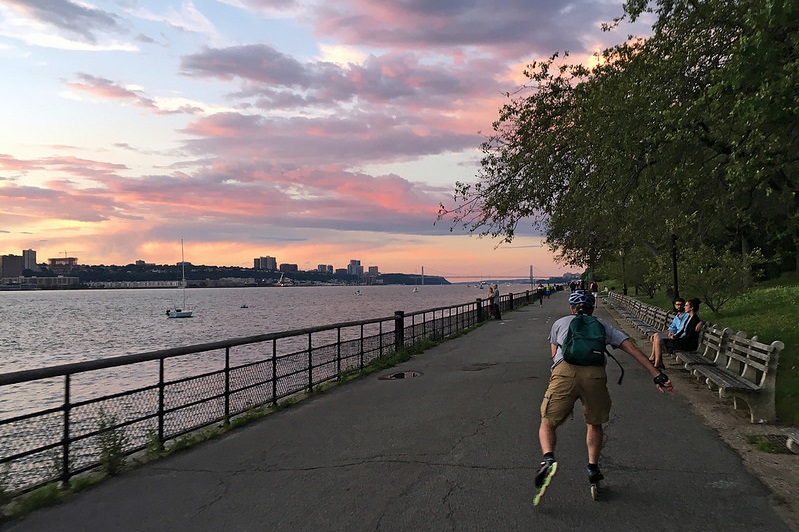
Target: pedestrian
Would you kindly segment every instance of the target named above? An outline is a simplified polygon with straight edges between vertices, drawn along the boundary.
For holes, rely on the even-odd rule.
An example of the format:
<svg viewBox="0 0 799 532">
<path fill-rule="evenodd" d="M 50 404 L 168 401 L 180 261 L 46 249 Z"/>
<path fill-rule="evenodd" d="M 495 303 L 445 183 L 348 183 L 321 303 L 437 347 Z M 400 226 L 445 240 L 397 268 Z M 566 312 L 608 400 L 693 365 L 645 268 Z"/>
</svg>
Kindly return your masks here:
<svg viewBox="0 0 799 532">
<path fill-rule="evenodd" d="M 495 318 L 501 321 L 500 298 L 500 291 L 496 282 L 492 287 L 493 292 L 491 298 L 492 296 L 491 304 Z"/>
<path fill-rule="evenodd" d="M 535 479 L 535 485 L 538 491 L 534 498 L 534 505 L 538 503 L 557 470 L 557 461 L 555 457 L 556 430 L 571 414 L 576 400 L 580 398 L 586 425 L 586 442 L 588 459 L 587 472 L 592 491 L 604 477 L 599 468 L 599 461 L 604 435 L 603 426 L 609 419 L 611 400 L 608 390 L 604 354 L 600 355 L 601 365 L 586 365 L 567 362 L 564 358 L 564 343 L 569 343 L 566 356 L 573 357 L 574 335 L 569 332 L 575 319 L 582 315 L 578 323 L 600 324 L 604 331 L 604 339 L 599 332 L 598 341 L 623 350 L 631 356 L 651 374 L 658 391 L 673 393 L 673 386 L 666 374 L 654 368 L 649 362 L 645 354 L 621 331 L 592 317 L 595 304 L 592 294 L 578 291 L 570 295 L 568 302 L 572 313 L 555 321 L 550 332 L 550 346 L 552 366 L 549 384 L 540 407 L 541 421 L 539 428 L 539 440 L 543 457 Z M 599 351 L 594 346 L 589 353 L 592 357 Z"/>
<path fill-rule="evenodd" d="M 537 286 L 536 291 L 540 305 L 541 306 L 543 306 L 543 300 L 545 296 L 545 289 L 542 283 L 538 282 L 540 283 Z"/>
<path fill-rule="evenodd" d="M 589 289 L 595 301 L 595 305 L 599 305 L 598 294 L 599 290 L 598 285 L 598 283 L 594 280 L 591 281 Z"/>
<path fill-rule="evenodd" d="M 494 306 L 493 301 L 494 303 L 494 289 L 492 285 L 489 285 L 487 297 L 485 300 L 488 303 L 489 315 L 492 318 L 496 318 Z"/>
</svg>

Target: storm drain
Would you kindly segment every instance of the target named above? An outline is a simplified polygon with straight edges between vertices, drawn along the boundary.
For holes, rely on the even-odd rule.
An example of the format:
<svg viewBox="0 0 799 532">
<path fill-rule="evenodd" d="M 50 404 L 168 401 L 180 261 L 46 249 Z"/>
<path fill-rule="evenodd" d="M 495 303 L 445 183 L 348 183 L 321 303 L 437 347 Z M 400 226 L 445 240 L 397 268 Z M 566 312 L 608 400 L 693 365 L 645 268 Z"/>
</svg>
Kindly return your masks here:
<svg viewBox="0 0 799 532">
<path fill-rule="evenodd" d="M 421 372 L 409 371 L 404 372 L 400 372 L 386 375 L 379 377 L 379 380 L 391 380 L 411 378 L 421 376 L 422 374 Z"/>
</svg>

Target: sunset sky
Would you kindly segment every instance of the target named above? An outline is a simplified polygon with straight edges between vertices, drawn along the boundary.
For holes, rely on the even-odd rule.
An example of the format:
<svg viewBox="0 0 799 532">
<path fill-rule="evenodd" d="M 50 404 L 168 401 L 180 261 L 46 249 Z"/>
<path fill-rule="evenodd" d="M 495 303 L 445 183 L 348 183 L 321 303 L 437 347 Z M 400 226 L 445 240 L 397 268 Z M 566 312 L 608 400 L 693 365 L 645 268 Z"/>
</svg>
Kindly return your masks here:
<svg viewBox="0 0 799 532">
<path fill-rule="evenodd" d="M 475 181 L 480 155 L 479 146 L 503 102 L 503 94 L 518 87 L 525 64 L 567 49 L 573 60 L 589 60 L 591 54 L 647 28 L 641 25 L 603 33 L 599 26 L 622 14 L 621 1 L 501 0 L 0 0 L 1 121 L 0 136 L 0 254 L 21 254 L 22 249 L 36 249 L 39 262 L 67 254 L 86 264 L 127 264 L 139 259 L 160 264 L 180 261 L 180 238 L 185 240 L 186 260 L 196 264 L 252 266 L 252 257 L 268 255 L 308 270 L 322 263 L 344 268 L 351 258 L 387 271 L 446 276 L 525 277 L 532 264 L 537 278 L 576 270 L 556 263 L 527 223 L 512 244 L 471 236 L 447 221 L 435 223 L 439 202 L 451 205 L 455 181 Z"/>
</svg>

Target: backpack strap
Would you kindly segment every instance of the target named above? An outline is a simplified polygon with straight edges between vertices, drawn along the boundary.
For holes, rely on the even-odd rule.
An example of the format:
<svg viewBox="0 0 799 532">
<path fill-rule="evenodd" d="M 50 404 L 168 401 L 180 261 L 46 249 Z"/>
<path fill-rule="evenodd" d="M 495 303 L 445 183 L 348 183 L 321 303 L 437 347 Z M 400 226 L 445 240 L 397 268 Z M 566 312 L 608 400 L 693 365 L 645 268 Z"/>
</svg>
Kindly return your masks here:
<svg viewBox="0 0 799 532">
<path fill-rule="evenodd" d="M 621 375 L 618 381 L 618 385 L 621 385 L 624 377 L 624 369 L 623 367 L 615 357 L 606 348 L 605 350 L 605 354 L 609 357 L 614 360 L 619 367 L 621 371 Z"/>
</svg>

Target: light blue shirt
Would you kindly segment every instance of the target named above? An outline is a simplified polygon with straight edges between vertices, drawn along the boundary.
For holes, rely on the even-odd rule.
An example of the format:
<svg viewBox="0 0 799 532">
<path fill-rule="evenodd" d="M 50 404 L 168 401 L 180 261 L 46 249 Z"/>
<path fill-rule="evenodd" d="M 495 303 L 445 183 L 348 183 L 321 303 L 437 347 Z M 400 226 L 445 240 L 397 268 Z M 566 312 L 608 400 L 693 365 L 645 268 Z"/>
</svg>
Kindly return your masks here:
<svg viewBox="0 0 799 532">
<path fill-rule="evenodd" d="M 690 318 L 689 312 L 683 312 L 677 314 L 668 328 L 669 331 L 676 335 L 682 330 L 687 322 Z"/>
</svg>

